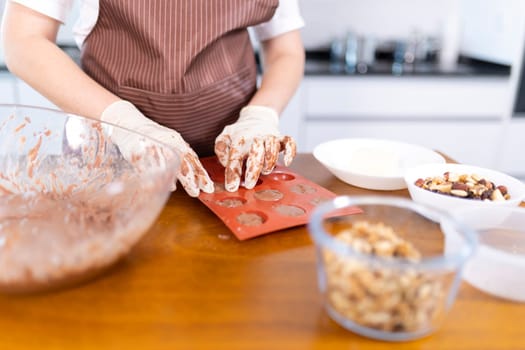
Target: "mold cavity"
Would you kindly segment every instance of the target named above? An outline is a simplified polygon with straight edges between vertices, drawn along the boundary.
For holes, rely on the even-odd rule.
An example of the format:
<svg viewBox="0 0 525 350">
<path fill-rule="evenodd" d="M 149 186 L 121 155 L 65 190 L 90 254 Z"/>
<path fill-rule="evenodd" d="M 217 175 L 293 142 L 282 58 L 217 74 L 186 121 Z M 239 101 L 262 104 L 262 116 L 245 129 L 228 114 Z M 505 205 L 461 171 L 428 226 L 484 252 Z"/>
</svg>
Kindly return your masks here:
<svg viewBox="0 0 525 350">
<path fill-rule="evenodd" d="M 266 215 L 260 212 L 246 212 L 239 214 L 236 219 L 240 224 L 247 226 L 258 226 L 264 223 L 267 219 Z"/>
<path fill-rule="evenodd" d="M 279 172 L 276 172 L 269 174 L 268 177 L 276 181 L 290 181 L 295 179 L 295 176 L 292 175 L 287 173 Z"/>
<path fill-rule="evenodd" d="M 315 197 L 317 198 L 313 198 L 310 202 L 310 204 L 315 205 L 313 206 L 319 205 L 319 204 L 324 202 L 327 201 L 327 198 L 319 197 Z"/>
<path fill-rule="evenodd" d="M 302 194 L 311 194 L 317 192 L 317 191 L 314 187 L 304 184 L 297 184 L 290 187 L 290 190 L 295 193 Z"/>
<path fill-rule="evenodd" d="M 305 214 L 306 212 L 304 209 L 296 206 L 290 205 L 279 205 L 274 207 L 274 210 L 278 213 L 284 216 L 295 217 L 301 216 Z"/>
<path fill-rule="evenodd" d="M 283 193 L 277 190 L 273 189 L 264 189 L 266 190 L 261 190 L 254 193 L 254 197 L 259 200 L 266 201 L 277 201 L 283 198 Z"/>
<path fill-rule="evenodd" d="M 259 178 L 256 183 L 254 187 L 257 186 L 261 185 L 263 182 L 260 178 Z M 244 180 L 243 182 L 242 180 L 241 186 L 244 186 L 245 184 Z"/>
<path fill-rule="evenodd" d="M 232 208 L 242 206 L 246 201 L 245 199 L 238 197 L 228 197 L 217 201 L 217 204 L 223 207 Z"/>
</svg>

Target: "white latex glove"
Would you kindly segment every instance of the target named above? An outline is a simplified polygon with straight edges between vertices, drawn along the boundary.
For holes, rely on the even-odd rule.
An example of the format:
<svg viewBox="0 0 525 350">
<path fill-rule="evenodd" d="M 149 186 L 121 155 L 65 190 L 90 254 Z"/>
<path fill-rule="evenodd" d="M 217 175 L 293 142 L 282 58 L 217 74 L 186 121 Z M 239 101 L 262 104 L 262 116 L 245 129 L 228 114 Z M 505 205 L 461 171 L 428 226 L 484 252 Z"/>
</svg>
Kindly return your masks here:
<svg viewBox="0 0 525 350">
<path fill-rule="evenodd" d="M 256 184 L 260 174 L 269 174 L 274 169 L 281 151 L 284 151 L 284 162 L 287 167 L 296 155 L 296 142 L 289 136 L 281 136 L 279 130 L 279 118 L 276 111 L 269 107 L 249 105 L 241 110 L 239 119 L 234 123 L 225 127 L 215 141 L 215 152 L 220 162 L 225 168 L 225 187 L 227 191 L 233 192 L 238 190 L 242 173 L 244 160 L 246 160 L 246 166 L 244 186 L 249 189 L 253 188 Z"/>
<path fill-rule="evenodd" d="M 113 103 L 104 110 L 101 117 L 102 121 L 114 124 L 150 137 L 167 145 L 172 147 L 179 152 L 181 160 L 181 168 L 177 178 L 190 196 L 197 197 L 201 190 L 211 194 L 214 190 L 214 184 L 199 160 L 197 155 L 184 140 L 178 132 L 157 123 L 144 116 L 134 105 L 127 101 L 120 100 Z M 138 154 L 142 151 L 136 143 L 134 137 L 129 137 L 129 133 L 123 131 L 116 128 L 112 132 L 111 137 L 112 141 L 118 145 L 120 151 L 126 159 L 130 159 L 134 154 Z"/>
</svg>

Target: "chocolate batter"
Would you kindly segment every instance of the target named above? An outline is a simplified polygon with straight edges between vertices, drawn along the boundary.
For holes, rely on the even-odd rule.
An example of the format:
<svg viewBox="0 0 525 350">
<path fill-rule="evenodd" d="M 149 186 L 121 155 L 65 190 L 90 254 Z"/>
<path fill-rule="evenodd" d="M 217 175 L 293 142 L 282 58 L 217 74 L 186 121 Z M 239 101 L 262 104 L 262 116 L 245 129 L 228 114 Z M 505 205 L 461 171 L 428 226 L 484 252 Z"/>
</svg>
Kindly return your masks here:
<svg viewBox="0 0 525 350">
<path fill-rule="evenodd" d="M 292 192 L 300 194 L 312 194 L 316 192 L 317 190 L 311 186 L 304 184 L 300 184 L 302 183 L 294 185 L 289 190 L 292 191 Z"/>
<path fill-rule="evenodd" d="M 214 193 L 220 193 L 226 191 L 224 185 L 224 183 L 220 183 L 216 182 L 214 184 Z"/>
<path fill-rule="evenodd" d="M 254 193 L 254 197 L 259 200 L 266 201 L 277 201 L 283 198 L 283 193 L 278 190 L 272 189 L 264 189 L 266 190 L 261 190 Z"/>
<path fill-rule="evenodd" d="M 262 224 L 266 221 L 264 216 L 262 214 L 251 212 L 247 212 L 249 213 L 242 213 L 237 216 L 237 221 L 241 224 L 247 226 L 258 226 Z"/>
<path fill-rule="evenodd" d="M 290 181 L 295 179 L 295 176 L 292 175 L 287 173 L 278 172 L 274 172 L 267 176 L 276 181 Z"/>
<path fill-rule="evenodd" d="M 299 207 L 291 205 L 279 205 L 274 207 L 274 210 L 278 213 L 284 216 L 295 217 L 304 215 L 306 212 L 305 210 Z"/>
<path fill-rule="evenodd" d="M 217 202 L 217 204 L 223 207 L 229 208 L 233 208 L 241 206 L 245 203 L 245 200 L 241 198 L 233 198 L 229 197 L 231 198 L 225 198 Z"/>
<path fill-rule="evenodd" d="M 327 198 L 317 197 L 315 198 L 314 198 L 310 201 L 310 205 L 311 204 L 315 206 L 319 205 L 319 204 L 324 202 L 328 200 Z"/>
<path fill-rule="evenodd" d="M 155 219 L 165 200 L 165 195 L 154 191 L 127 190 L 117 194 L 83 192 L 67 197 L 38 193 L 6 196 L 2 197 L 0 205 L 2 226 L 0 236 L 0 290 L 14 290 L 37 289 L 41 286 L 48 286 L 58 283 L 64 283 L 67 279 L 88 273 L 92 270 L 107 266 L 129 251 Z"/>
</svg>

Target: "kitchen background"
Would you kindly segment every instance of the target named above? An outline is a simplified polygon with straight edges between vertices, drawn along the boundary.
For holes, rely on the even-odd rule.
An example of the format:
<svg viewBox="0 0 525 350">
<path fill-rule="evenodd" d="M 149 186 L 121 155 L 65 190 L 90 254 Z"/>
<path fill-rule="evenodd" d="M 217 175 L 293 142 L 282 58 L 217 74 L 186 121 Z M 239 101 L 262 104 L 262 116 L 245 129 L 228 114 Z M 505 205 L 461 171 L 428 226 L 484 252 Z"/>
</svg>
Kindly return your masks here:
<svg viewBox="0 0 525 350">
<path fill-rule="evenodd" d="M 521 68 L 525 23 L 525 0 L 367 0 L 300 0 L 301 11 L 307 24 L 301 33 L 308 54 L 304 81 L 282 117 L 282 131 L 297 138 L 300 151 L 309 152 L 319 143 L 329 139 L 348 137 L 380 137 L 414 143 L 442 151 L 460 162 L 496 168 L 525 178 L 525 157 L 518 151 L 525 148 L 525 98 L 521 99 Z M 10 75 L 4 67 L 0 72 L 0 103 L 17 103 L 52 106 L 48 101 L 24 83 Z M 79 54 L 74 48 L 71 31 L 77 7 L 61 30 L 57 41 L 77 59 Z M 3 66 L 2 51 L 0 47 L 0 66 Z M 5 0 L 0 0 L 2 10 Z"/>
</svg>

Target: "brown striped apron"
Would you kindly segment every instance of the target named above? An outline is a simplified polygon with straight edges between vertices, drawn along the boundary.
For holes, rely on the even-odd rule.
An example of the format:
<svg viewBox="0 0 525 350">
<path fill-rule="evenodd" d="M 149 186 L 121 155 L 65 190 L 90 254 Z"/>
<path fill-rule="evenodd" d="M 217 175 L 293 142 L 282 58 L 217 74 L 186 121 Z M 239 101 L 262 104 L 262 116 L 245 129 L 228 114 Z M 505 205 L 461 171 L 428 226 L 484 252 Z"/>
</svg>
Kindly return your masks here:
<svg viewBox="0 0 525 350">
<path fill-rule="evenodd" d="M 247 104 L 256 91 L 256 69 L 255 56 L 246 27 L 267 21 L 273 16 L 279 0 L 100 0 L 98 21 L 84 43 L 81 62 L 83 70 L 102 85 L 123 99 L 130 101 L 150 119 L 178 131 L 201 157 L 213 154 L 214 140 L 226 125 L 235 121 L 241 108 Z"/>
</svg>

